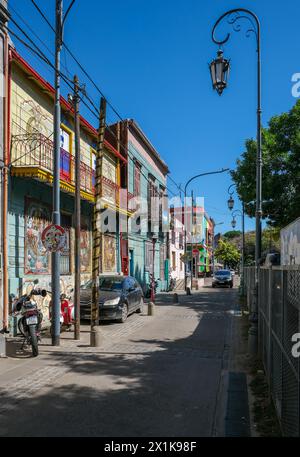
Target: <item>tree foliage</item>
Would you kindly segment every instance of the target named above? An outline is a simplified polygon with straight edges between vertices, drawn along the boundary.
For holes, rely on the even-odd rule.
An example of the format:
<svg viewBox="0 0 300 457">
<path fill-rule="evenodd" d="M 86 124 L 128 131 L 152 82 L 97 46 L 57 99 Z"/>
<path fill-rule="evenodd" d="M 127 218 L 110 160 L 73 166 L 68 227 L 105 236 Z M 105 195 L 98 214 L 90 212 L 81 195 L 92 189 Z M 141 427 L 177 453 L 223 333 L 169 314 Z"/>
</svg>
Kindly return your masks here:
<svg viewBox="0 0 300 457">
<path fill-rule="evenodd" d="M 263 197 L 263 217 L 268 219 L 270 225 L 276 227 L 282 227 L 290 223 L 300 215 L 300 100 L 298 100 L 293 108 L 288 112 L 271 118 L 267 128 L 262 131 L 263 179 L 262 193 Z M 249 138 L 245 144 L 246 149 L 237 162 L 237 169 L 231 173 L 241 199 L 245 204 L 246 213 L 251 217 L 255 217 L 256 181 L 256 160 L 257 144 L 255 140 Z"/>
<path fill-rule="evenodd" d="M 239 263 L 240 259 L 240 253 L 236 247 L 231 243 L 227 241 L 225 241 L 221 239 L 218 244 L 218 248 L 215 251 L 215 257 L 225 265 L 230 268 L 235 268 L 238 263 Z"/>
<path fill-rule="evenodd" d="M 229 240 L 233 239 L 241 235 L 242 232 L 241 231 L 233 230 L 231 231 L 229 231 L 223 234 L 223 237 Z"/>
</svg>

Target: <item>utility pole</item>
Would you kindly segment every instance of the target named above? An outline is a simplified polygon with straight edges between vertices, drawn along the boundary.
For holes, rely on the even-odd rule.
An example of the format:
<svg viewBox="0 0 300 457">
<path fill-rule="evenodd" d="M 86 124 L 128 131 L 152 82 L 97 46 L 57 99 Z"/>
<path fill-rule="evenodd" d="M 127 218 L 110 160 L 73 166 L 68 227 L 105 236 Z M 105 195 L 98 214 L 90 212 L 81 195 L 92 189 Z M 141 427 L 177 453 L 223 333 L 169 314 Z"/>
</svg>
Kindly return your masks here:
<svg viewBox="0 0 300 457">
<path fill-rule="evenodd" d="M 74 106 L 75 136 L 75 281 L 74 294 L 75 316 L 74 337 L 75 341 L 80 339 L 80 294 L 81 272 L 80 252 L 81 240 L 81 208 L 80 185 L 80 169 L 81 163 L 80 140 L 80 128 L 79 105 L 79 89 L 78 78 L 75 74 L 74 79 L 74 96 L 73 100 Z"/>
<path fill-rule="evenodd" d="M 103 151 L 104 147 L 104 138 L 106 122 L 106 101 L 102 96 L 100 106 L 100 111 L 98 135 L 97 143 L 96 158 L 95 185 L 95 199 L 93 219 L 93 248 L 92 271 L 92 291 L 91 314 L 91 326 L 90 345 L 93 347 L 97 347 L 100 343 L 99 320 L 99 281 L 101 250 L 101 208 L 102 186 L 101 180 L 102 176 Z"/>
<path fill-rule="evenodd" d="M 53 180 L 53 202 L 52 223 L 56 225 L 60 225 L 60 129 L 61 119 L 60 96 L 60 55 L 62 44 L 63 7 L 62 4 L 62 0 L 56 0 L 56 17 L 55 40 L 55 97 L 54 120 L 54 157 Z M 52 276 L 51 280 L 52 296 L 52 346 L 60 346 L 60 252 L 58 251 L 52 253 Z"/>
<path fill-rule="evenodd" d="M 55 9 L 56 24 L 55 27 L 55 101 L 54 110 L 54 143 L 53 186 L 53 200 L 52 223 L 55 225 L 60 225 L 60 132 L 61 118 L 60 95 L 60 56 L 63 40 L 63 29 L 65 21 L 75 1 L 76 0 L 72 0 L 64 16 L 63 15 L 63 0 L 56 0 Z M 60 346 L 60 251 L 52 252 L 52 266 L 51 277 L 52 299 L 52 346 Z"/>
<path fill-rule="evenodd" d="M 191 195 L 192 206 L 191 213 L 192 218 L 191 221 L 191 292 L 193 289 L 193 281 L 194 263 L 193 250 L 194 246 L 193 242 L 194 236 L 194 195 L 192 190 Z"/>
</svg>

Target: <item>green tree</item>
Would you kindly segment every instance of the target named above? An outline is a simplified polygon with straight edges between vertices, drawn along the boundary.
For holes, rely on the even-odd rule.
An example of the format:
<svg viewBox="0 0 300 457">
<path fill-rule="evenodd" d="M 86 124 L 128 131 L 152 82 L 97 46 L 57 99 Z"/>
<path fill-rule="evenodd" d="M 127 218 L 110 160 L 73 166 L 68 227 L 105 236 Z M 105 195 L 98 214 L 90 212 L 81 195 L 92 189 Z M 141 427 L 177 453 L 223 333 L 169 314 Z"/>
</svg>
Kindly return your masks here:
<svg viewBox="0 0 300 457">
<path fill-rule="evenodd" d="M 269 225 L 276 227 L 283 227 L 300 216 L 300 100 L 298 100 L 292 109 L 288 112 L 271 118 L 267 128 L 262 131 L 263 178 L 263 217 L 268 219 Z M 237 162 L 237 169 L 231 173 L 241 199 L 245 204 L 246 213 L 251 217 L 255 217 L 256 181 L 256 158 L 257 144 L 255 140 L 249 138 L 245 144 L 246 149 Z"/>
<path fill-rule="evenodd" d="M 240 236 L 242 232 L 241 231 L 231 230 L 233 231 L 229 231 L 224 234 L 223 233 L 223 237 L 229 240 L 231 240 L 235 238 L 240 237 Z"/>
<path fill-rule="evenodd" d="M 225 241 L 221 239 L 218 244 L 218 248 L 215 251 L 215 257 L 220 261 L 226 266 L 230 268 L 235 268 L 239 262 L 240 260 L 240 253 L 236 247 L 231 243 L 227 241 Z"/>
</svg>

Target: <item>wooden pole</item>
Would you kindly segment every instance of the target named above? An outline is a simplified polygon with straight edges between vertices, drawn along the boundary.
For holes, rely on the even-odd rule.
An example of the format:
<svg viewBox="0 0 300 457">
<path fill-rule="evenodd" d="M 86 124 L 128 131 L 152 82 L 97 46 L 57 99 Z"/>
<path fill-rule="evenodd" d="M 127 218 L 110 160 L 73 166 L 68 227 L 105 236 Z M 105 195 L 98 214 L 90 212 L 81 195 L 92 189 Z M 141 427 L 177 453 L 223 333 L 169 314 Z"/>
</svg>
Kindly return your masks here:
<svg viewBox="0 0 300 457">
<path fill-rule="evenodd" d="M 92 290 L 91 313 L 91 346 L 96 347 L 99 345 L 100 336 L 99 329 L 99 278 L 100 270 L 101 248 L 101 228 L 100 224 L 101 208 L 102 184 L 101 180 L 102 176 L 103 151 L 104 149 L 104 138 L 106 122 L 106 101 L 102 96 L 100 106 L 100 111 L 98 135 L 97 143 L 96 158 L 95 187 L 95 200 L 93 218 L 93 246 L 92 269 Z"/>
</svg>

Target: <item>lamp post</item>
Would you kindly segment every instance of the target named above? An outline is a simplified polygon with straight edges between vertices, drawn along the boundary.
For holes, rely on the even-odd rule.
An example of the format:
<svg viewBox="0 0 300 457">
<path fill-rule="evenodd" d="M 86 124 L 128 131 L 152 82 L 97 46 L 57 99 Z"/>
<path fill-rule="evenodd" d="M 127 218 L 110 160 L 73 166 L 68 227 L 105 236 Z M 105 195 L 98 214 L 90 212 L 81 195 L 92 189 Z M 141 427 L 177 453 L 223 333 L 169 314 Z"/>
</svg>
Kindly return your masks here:
<svg viewBox="0 0 300 457">
<path fill-rule="evenodd" d="M 245 254 L 245 206 L 243 201 L 242 204 L 242 213 L 240 210 L 236 210 L 232 212 L 233 219 L 232 220 L 231 224 L 234 230 L 236 226 L 236 221 L 235 217 L 238 213 L 242 218 L 242 272 L 241 276 L 242 294 L 244 294 L 244 276 Z M 228 207 L 230 211 L 232 211 L 235 203 L 233 197 L 234 190 L 230 190 L 237 185 L 233 184 L 228 188 L 228 192 L 230 196 L 228 200 Z"/>
<path fill-rule="evenodd" d="M 245 255 L 245 229 L 244 220 L 245 216 L 244 207 L 244 202 L 243 204 L 243 209 L 242 211 L 238 210 L 233 211 L 232 216 L 233 218 L 232 223 L 232 227 L 235 228 L 236 226 L 236 221 L 235 216 L 237 215 L 241 216 L 242 222 L 242 266 L 241 279 L 242 293 L 243 296 L 244 292 L 244 275 Z"/>
<path fill-rule="evenodd" d="M 215 254 L 214 256 L 215 248 L 215 233 L 214 236 L 213 240 L 212 257 L 212 263 L 213 275 L 215 271 Z M 219 225 L 223 225 L 225 223 L 223 222 L 218 222 L 220 223 L 215 223 L 214 226 L 214 230 L 215 228 L 215 227 Z"/>
<path fill-rule="evenodd" d="M 187 262 L 186 258 L 187 250 L 187 232 L 186 227 L 187 219 L 186 217 L 187 213 L 186 208 L 186 204 L 187 188 L 190 183 L 197 178 L 209 175 L 218 174 L 223 173 L 230 170 L 229 168 L 225 168 L 227 169 L 223 169 L 216 171 L 203 173 L 196 175 L 189 179 L 185 185 L 184 190 L 184 209 L 185 207 L 184 216 L 184 234 L 185 232 L 184 241 L 184 245 L 185 261 L 184 266 L 185 286 L 185 290 L 187 290 Z"/>
<path fill-rule="evenodd" d="M 262 113 L 261 104 L 261 28 L 259 19 L 252 11 L 242 8 L 237 8 L 228 11 L 221 16 L 214 25 L 212 32 L 212 38 L 213 42 L 220 46 L 228 42 L 231 35 L 229 32 L 223 40 L 217 40 L 215 36 L 216 27 L 227 17 L 227 22 L 232 26 L 234 31 L 241 31 L 240 20 L 246 20 L 250 23 L 250 27 L 246 30 L 246 36 L 255 35 L 257 48 L 257 145 L 256 168 L 256 235 L 255 258 L 256 269 L 255 270 L 255 297 L 254 304 L 250 319 L 252 324 L 249 334 L 253 338 L 250 344 L 252 353 L 257 353 L 258 327 L 258 281 L 259 267 L 261 255 L 262 213 L 262 153 L 261 144 L 262 136 L 261 117 Z M 230 62 L 223 58 L 223 52 L 219 49 L 217 58 L 210 63 L 210 70 L 212 78 L 213 88 L 221 95 L 223 91 L 227 86 L 229 72 Z"/>
</svg>

